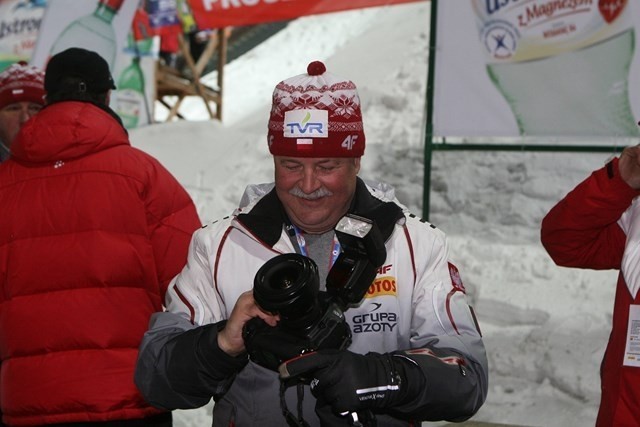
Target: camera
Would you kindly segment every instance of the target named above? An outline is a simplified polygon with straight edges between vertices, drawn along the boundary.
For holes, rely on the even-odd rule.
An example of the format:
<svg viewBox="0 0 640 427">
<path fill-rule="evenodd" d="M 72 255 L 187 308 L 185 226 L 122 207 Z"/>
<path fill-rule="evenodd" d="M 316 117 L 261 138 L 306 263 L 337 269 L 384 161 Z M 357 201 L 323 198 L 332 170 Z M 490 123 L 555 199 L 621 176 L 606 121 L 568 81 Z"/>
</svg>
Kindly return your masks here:
<svg viewBox="0 0 640 427">
<path fill-rule="evenodd" d="M 253 318 L 244 325 L 243 336 L 248 353 L 252 361 L 271 370 L 277 371 L 278 366 L 285 361 L 308 352 L 323 349 L 343 349 L 351 344 L 351 331 L 343 313 L 350 307 L 360 303 L 376 276 L 377 270 L 387 257 L 383 238 L 375 222 L 367 218 L 347 213 L 336 225 L 335 231 L 341 250 L 327 277 L 325 291 L 320 291 L 318 270 L 314 261 L 303 255 L 292 253 L 279 255 L 266 262 L 257 272 L 254 281 L 253 293 L 255 301 L 264 311 L 280 315 L 279 324 L 272 328 L 259 318 Z"/>
</svg>

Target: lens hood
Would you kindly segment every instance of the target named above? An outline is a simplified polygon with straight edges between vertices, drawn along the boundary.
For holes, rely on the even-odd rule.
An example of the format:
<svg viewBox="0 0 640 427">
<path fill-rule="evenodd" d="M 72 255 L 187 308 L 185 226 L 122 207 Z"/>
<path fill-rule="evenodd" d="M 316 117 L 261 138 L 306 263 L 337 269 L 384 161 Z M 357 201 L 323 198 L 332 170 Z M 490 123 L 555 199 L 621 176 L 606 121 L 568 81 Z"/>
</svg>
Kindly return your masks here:
<svg viewBox="0 0 640 427">
<path fill-rule="evenodd" d="M 255 301 L 262 309 L 271 313 L 279 313 L 282 320 L 294 322 L 289 326 L 307 328 L 299 324 L 312 320 L 308 317 L 314 312 L 319 315 L 317 308 L 318 303 L 319 283 L 318 270 L 314 261 L 307 257 L 299 254 L 283 254 L 275 257 L 265 263 L 258 271 L 255 276 L 253 292 Z"/>
</svg>

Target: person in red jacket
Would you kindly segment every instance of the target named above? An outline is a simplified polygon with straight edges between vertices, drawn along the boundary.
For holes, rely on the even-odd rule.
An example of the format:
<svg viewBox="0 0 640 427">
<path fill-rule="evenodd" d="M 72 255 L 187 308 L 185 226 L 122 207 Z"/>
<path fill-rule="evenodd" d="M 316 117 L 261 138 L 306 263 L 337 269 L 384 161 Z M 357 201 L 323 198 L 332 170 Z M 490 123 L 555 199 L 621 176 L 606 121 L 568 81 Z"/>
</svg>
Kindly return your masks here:
<svg viewBox="0 0 640 427">
<path fill-rule="evenodd" d="M 10 157 L 10 148 L 21 126 L 44 106 L 44 72 L 36 67 L 30 66 L 25 62 L 19 62 L 11 65 L 0 73 L 0 163 Z"/>
<path fill-rule="evenodd" d="M 110 91 L 115 88 L 106 61 L 94 52 L 73 47 L 50 58 L 45 73 L 46 106 L 20 129 L 12 147 L 12 157 L 0 165 L 0 205 L 3 211 L 0 241 L 0 402 L 4 423 L 10 426 L 63 425 L 97 425 L 105 427 L 172 426 L 171 414 L 148 405 L 134 384 L 133 377 L 138 348 L 152 313 L 160 311 L 168 283 L 184 266 L 192 233 L 201 226 L 194 204 L 185 190 L 157 160 L 132 146 L 118 116 L 108 106 Z"/>
<path fill-rule="evenodd" d="M 0 163 L 9 158 L 12 143 L 23 124 L 31 117 L 39 112 L 44 105 L 44 72 L 38 68 L 29 65 L 25 62 L 21 61 L 10 66 L 0 73 Z M 0 426 L 2 426 L 2 414 L 0 409 Z"/>
<path fill-rule="evenodd" d="M 594 172 L 561 200 L 543 219 L 541 229 L 541 241 L 554 262 L 560 266 L 595 269 L 619 269 L 613 313 L 612 329 L 601 368 L 601 398 L 596 427 L 623 427 L 640 426 L 640 332 L 640 296 L 638 292 L 640 284 L 640 204 L 637 197 L 640 193 L 640 146 L 626 147 L 619 157 L 612 160 L 604 167 Z"/>
</svg>

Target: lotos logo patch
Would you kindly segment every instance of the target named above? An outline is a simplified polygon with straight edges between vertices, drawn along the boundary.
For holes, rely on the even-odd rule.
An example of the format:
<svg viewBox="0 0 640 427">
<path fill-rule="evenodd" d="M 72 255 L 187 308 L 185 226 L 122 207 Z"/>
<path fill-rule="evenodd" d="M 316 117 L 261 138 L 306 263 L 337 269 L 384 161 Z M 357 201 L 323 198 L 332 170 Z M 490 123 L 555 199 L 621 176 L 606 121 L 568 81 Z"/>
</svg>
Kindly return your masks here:
<svg viewBox="0 0 640 427">
<path fill-rule="evenodd" d="M 291 110 L 285 112 L 284 121 L 284 137 L 291 138 L 328 138 L 328 111 L 324 110 Z"/>
<path fill-rule="evenodd" d="M 616 20 L 626 6 L 628 0 L 599 0 L 598 5 L 601 14 L 606 22 L 610 23 Z"/>
<path fill-rule="evenodd" d="M 396 278 L 389 276 L 382 277 L 376 278 L 369 288 L 364 298 L 371 298 L 384 295 L 391 295 L 396 296 L 397 294 Z"/>
</svg>

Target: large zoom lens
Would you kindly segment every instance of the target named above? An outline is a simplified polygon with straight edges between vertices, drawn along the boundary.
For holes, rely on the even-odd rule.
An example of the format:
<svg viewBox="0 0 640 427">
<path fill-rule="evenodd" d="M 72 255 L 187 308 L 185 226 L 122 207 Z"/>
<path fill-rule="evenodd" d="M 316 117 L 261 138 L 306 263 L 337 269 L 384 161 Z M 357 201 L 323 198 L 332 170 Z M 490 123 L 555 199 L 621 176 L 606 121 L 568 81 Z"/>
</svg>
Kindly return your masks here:
<svg viewBox="0 0 640 427">
<path fill-rule="evenodd" d="M 261 267 L 255 276 L 253 292 L 256 303 L 267 312 L 280 314 L 280 326 L 295 335 L 305 336 L 305 332 L 314 325 L 316 321 L 322 314 L 321 308 L 318 301 L 319 285 L 318 269 L 314 261 L 305 256 L 297 254 L 284 254 L 272 258 Z"/>
</svg>

